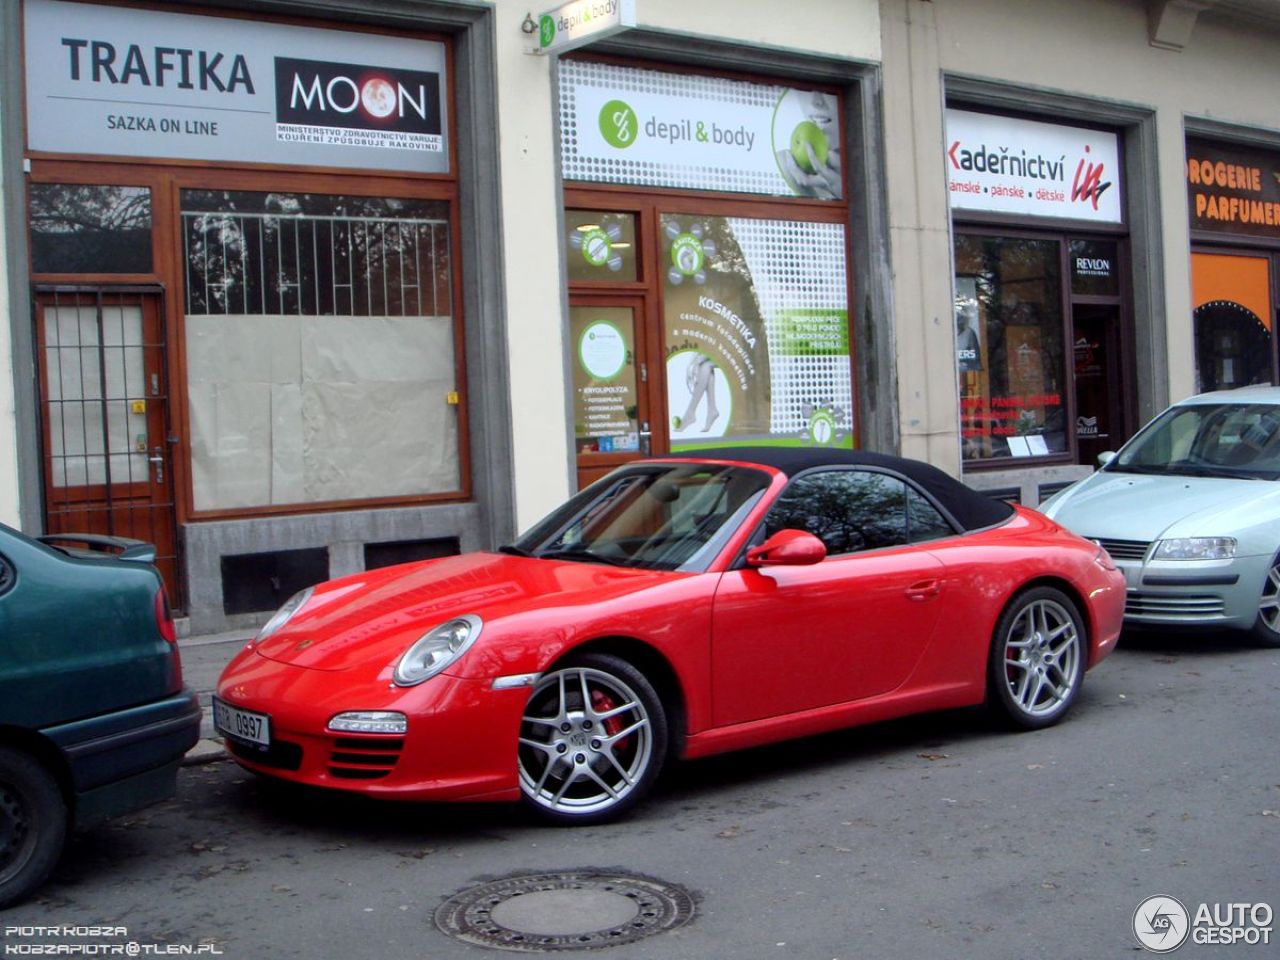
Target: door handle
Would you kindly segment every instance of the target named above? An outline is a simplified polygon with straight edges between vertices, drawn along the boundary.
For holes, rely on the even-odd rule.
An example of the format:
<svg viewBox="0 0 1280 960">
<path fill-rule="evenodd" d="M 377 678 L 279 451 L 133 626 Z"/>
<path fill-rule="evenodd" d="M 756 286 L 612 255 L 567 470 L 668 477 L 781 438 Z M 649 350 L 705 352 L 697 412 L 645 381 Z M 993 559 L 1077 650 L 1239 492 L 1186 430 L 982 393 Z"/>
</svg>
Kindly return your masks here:
<svg viewBox="0 0 1280 960">
<path fill-rule="evenodd" d="M 649 421 L 646 420 L 641 422 L 639 434 L 641 454 L 648 457 L 651 453 L 651 444 L 652 434 Z"/>
<path fill-rule="evenodd" d="M 919 582 L 906 589 L 906 597 L 910 600 L 917 602 L 923 602 L 937 597 L 941 590 L 941 584 L 939 580 L 934 579 Z"/>
<path fill-rule="evenodd" d="M 164 458 L 162 454 L 162 448 L 154 446 L 152 455 L 147 458 L 149 462 L 155 466 L 155 483 L 160 484 L 164 482 Z"/>
</svg>

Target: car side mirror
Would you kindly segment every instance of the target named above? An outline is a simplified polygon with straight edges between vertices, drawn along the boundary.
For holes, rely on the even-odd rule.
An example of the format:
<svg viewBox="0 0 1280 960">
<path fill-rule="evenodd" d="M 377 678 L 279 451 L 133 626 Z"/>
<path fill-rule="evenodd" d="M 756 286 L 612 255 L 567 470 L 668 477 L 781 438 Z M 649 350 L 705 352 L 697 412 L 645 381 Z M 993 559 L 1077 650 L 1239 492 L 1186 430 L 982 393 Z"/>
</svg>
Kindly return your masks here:
<svg viewBox="0 0 1280 960">
<path fill-rule="evenodd" d="M 795 529 L 783 529 L 770 537 L 762 544 L 747 551 L 746 561 L 749 566 L 758 567 L 769 565 L 812 565 L 820 562 L 828 555 L 825 546 L 819 538 L 810 533 Z"/>
<path fill-rule="evenodd" d="M 1115 458 L 1116 454 L 1114 451 L 1105 451 L 1098 454 L 1096 460 L 1099 467 L 1104 467 Z"/>
</svg>

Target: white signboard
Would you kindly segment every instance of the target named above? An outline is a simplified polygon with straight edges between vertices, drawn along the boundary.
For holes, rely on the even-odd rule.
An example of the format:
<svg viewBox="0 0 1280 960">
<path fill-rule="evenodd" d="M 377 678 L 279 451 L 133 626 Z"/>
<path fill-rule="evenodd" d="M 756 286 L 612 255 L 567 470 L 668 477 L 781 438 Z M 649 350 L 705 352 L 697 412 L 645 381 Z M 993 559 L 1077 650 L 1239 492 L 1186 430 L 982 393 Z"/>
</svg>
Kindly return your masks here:
<svg viewBox="0 0 1280 960">
<path fill-rule="evenodd" d="M 1026 120 L 949 109 L 945 112 L 947 133 L 945 157 L 952 209 L 1115 223 L 1123 222 L 1119 146 L 1117 134 Z"/>
<path fill-rule="evenodd" d="M 441 43 L 344 31 L 53 0 L 27 0 L 25 7 L 25 52 L 28 146 L 33 151 L 383 169 L 419 172 L 448 172 L 445 47 Z"/>
<path fill-rule="evenodd" d="M 533 52 L 543 54 L 562 54 L 636 25 L 634 0 L 570 0 L 558 7 L 540 14 L 538 25 L 538 46 Z"/>
<path fill-rule="evenodd" d="M 560 64 L 560 108 L 563 175 L 567 179 L 780 196 L 804 196 L 830 200 L 844 197 L 844 177 L 840 153 L 842 138 L 838 98 L 831 93 L 694 75 L 674 74 L 571 59 Z"/>
</svg>

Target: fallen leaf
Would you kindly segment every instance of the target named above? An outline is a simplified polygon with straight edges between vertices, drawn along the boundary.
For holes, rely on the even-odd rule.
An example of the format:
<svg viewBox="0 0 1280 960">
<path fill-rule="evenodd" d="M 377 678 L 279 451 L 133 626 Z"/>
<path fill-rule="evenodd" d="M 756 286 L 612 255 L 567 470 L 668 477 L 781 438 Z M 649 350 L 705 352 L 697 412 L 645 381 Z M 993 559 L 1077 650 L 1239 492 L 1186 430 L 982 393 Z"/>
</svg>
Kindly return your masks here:
<svg viewBox="0 0 1280 960">
<path fill-rule="evenodd" d="M 948 759 L 950 755 L 943 753 L 921 753 L 917 755 L 924 760 L 934 761 L 944 759 Z"/>
<path fill-rule="evenodd" d="M 1043 769 L 1045 765 L 1036 763 L 1037 764 L 1028 764 L 1026 768 L 1029 770 Z"/>
<path fill-rule="evenodd" d="M 736 837 L 740 834 L 741 830 L 740 826 L 735 825 L 718 832 L 717 837 L 722 838 L 732 838 Z"/>
</svg>

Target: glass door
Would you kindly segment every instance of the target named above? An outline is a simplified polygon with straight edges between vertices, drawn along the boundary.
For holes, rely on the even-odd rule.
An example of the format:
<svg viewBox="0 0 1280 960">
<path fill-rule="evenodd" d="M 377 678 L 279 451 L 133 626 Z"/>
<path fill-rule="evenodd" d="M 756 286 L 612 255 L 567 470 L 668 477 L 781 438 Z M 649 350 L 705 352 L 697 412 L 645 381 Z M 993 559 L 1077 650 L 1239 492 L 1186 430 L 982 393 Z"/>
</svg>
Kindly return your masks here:
<svg viewBox="0 0 1280 960">
<path fill-rule="evenodd" d="M 576 294 L 570 303 L 570 337 L 573 378 L 573 418 L 579 490 L 618 466 L 651 453 L 651 424 L 646 394 L 649 372 L 637 317 L 642 313 L 642 302 L 637 298 Z"/>
</svg>

